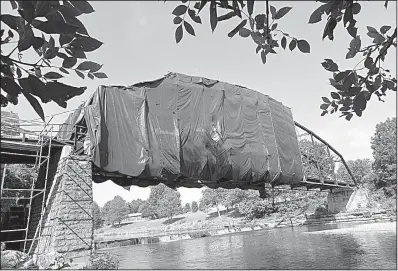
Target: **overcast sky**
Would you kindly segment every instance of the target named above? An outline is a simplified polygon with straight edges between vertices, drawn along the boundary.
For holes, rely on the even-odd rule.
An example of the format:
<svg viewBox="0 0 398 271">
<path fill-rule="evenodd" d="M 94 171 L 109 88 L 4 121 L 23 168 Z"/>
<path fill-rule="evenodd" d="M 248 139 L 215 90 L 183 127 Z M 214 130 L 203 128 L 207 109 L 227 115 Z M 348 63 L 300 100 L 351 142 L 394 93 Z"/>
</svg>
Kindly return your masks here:
<svg viewBox="0 0 398 271">
<path fill-rule="evenodd" d="M 351 69 L 359 60 L 360 56 L 350 60 L 344 60 L 351 38 L 341 24 L 336 28 L 334 41 L 321 40 L 324 22 L 311 25 L 307 23 L 311 13 L 320 5 L 314 1 L 300 2 L 270 1 L 277 9 L 286 6 L 294 7 L 278 24 L 278 28 L 298 38 L 306 39 L 311 45 L 311 54 L 304 54 L 297 51 L 278 51 L 278 55 L 268 55 L 266 66 L 261 63 L 260 55 L 255 54 L 256 46 L 250 38 L 244 39 L 238 36 L 231 39 L 226 34 L 239 23 L 239 19 L 219 23 L 215 32 L 211 34 L 207 8 L 201 14 L 203 25 L 193 24 L 195 28 L 196 38 L 184 32 L 183 41 L 177 45 L 174 37 L 175 27 L 172 12 L 177 2 L 151 1 L 146 2 L 130 1 L 97 1 L 91 3 L 96 12 L 91 14 L 80 16 L 90 35 L 105 43 L 97 50 L 88 54 L 88 59 L 104 65 L 103 70 L 110 78 L 101 80 L 81 79 L 75 75 L 68 76 L 64 82 L 79 86 L 87 86 L 88 90 L 84 94 L 69 101 L 67 109 L 60 108 L 54 103 L 43 105 L 44 111 L 48 115 L 74 109 L 91 95 L 99 85 L 129 85 L 142 81 L 158 79 L 170 71 L 193 75 L 201 76 L 247 87 L 271 96 L 292 109 L 294 119 L 321 136 L 341 153 L 347 160 L 361 158 L 371 158 L 370 139 L 374 132 L 376 124 L 396 115 L 396 93 L 389 92 L 385 103 L 378 102 L 376 97 L 373 97 L 362 117 L 353 119 L 349 122 L 334 115 L 320 116 L 321 96 L 328 96 L 332 88 L 328 82 L 331 73 L 324 70 L 320 64 L 326 57 L 336 61 L 341 69 Z M 383 7 L 384 1 L 361 1 L 362 9 L 357 19 L 363 46 L 372 42 L 366 35 L 366 26 L 371 25 L 378 29 L 384 25 L 396 26 L 396 2 L 390 1 L 388 10 Z M 102 206 L 116 195 L 120 195 L 129 201 L 136 198 L 148 198 L 149 188 L 132 187 L 130 192 L 109 182 L 94 185 L 94 199 Z M 21 119 L 34 119 L 38 116 L 22 97 L 18 106 L 8 106 L 6 110 L 17 112 Z M 183 204 L 201 198 L 199 189 L 179 188 Z M 396 75 L 396 50 L 390 49 L 385 65 Z M 9 1 L 1 1 L 2 13 L 10 9 Z M 54 119 L 60 123 L 68 116 L 64 114 Z M 264 2 L 255 4 L 255 9 L 263 9 Z"/>
</svg>

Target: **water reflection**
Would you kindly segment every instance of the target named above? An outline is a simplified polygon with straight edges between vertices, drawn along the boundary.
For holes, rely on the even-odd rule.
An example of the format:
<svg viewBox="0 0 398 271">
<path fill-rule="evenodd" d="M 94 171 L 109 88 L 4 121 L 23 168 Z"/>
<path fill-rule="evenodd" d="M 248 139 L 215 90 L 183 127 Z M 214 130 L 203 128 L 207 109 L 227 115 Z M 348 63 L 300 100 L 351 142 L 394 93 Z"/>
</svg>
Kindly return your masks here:
<svg viewBox="0 0 398 271">
<path fill-rule="evenodd" d="M 330 225 L 330 228 L 323 226 L 318 228 L 318 233 L 311 227 L 273 229 L 275 230 L 239 233 L 228 235 L 166 243 L 134 246 L 115 249 L 108 251 L 121 259 L 121 268 L 126 269 L 256 269 L 376 269 L 396 269 L 397 257 L 396 233 L 395 229 L 386 231 L 373 230 L 369 231 L 357 231 L 341 225 Z M 329 229 L 346 229 L 342 231 L 321 231 Z"/>
</svg>

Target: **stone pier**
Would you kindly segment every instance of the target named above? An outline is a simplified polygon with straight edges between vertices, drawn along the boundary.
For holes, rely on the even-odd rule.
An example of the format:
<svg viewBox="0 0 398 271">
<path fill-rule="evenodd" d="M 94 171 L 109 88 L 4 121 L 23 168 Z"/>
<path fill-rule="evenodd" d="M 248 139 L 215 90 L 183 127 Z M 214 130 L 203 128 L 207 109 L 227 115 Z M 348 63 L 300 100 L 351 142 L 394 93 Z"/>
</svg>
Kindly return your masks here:
<svg viewBox="0 0 398 271">
<path fill-rule="evenodd" d="M 94 234 L 93 213 L 92 209 L 93 203 L 91 162 L 87 156 L 69 154 L 71 150 L 70 146 L 66 146 L 63 150 L 57 166 L 56 173 L 52 180 L 48 182 L 48 196 L 46 200 L 46 208 L 44 214 L 40 237 L 39 241 L 34 243 L 33 250 L 41 266 L 46 267 L 52 262 L 58 253 L 62 254 L 66 258 L 72 258 L 86 256 L 90 254 L 94 247 Z"/>
<path fill-rule="evenodd" d="M 329 192 L 327 200 L 328 204 L 328 212 L 331 213 L 349 212 L 357 210 L 367 206 L 368 200 L 368 195 L 366 189 L 358 189 L 354 190 L 350 189 L 336 189 L 331 192 Z"/>
</svg>

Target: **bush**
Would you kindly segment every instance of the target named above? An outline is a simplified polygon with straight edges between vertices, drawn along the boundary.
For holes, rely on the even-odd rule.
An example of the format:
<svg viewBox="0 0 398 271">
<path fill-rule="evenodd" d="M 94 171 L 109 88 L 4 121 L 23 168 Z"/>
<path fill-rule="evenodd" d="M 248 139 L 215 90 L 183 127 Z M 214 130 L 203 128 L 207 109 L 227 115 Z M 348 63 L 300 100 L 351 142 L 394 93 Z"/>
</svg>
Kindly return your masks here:
<svg viewBox="0 0 398 271">
<path fill-rule="evenodd" d="M 119 262 L 115 257 L 110 255 L 107 253 L 92 253 L 90 256 L 89 261 L 89 265 L 82 268 L 85 270 L 97 269 L 98 270 L 114 270 L 118 269 Z"/>
</svg>

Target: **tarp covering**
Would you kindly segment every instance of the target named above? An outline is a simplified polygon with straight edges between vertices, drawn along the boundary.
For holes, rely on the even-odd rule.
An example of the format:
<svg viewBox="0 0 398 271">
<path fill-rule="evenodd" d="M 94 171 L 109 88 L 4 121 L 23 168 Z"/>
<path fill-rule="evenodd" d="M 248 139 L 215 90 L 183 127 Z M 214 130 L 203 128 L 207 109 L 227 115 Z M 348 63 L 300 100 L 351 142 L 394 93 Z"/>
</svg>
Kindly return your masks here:
<svg viewBox="0 0 398 271">
<path fill-rule="evenodd" d="M 175 73 L 170 73 L 159 80 L 141 83 L 129 87 L 113 86 L 100 86 L 85 106 L 84 115 L 92 146 L 94 165 L 105 172 L 117 173 L 123 176 L 133 176 L 137 179 L 166 179 L 170 181 L 181 179 L 204 180 L 216 183 L 229 182 L 237 186 L 262 183 L 289 184 L 300 182 L 303 177 L 303 168 L 294 123 L 290 109 L 268 96 L 246 88 L 214 80 Z M 124 181 L 123 185 L 130 185 Z"/>
</svg>

